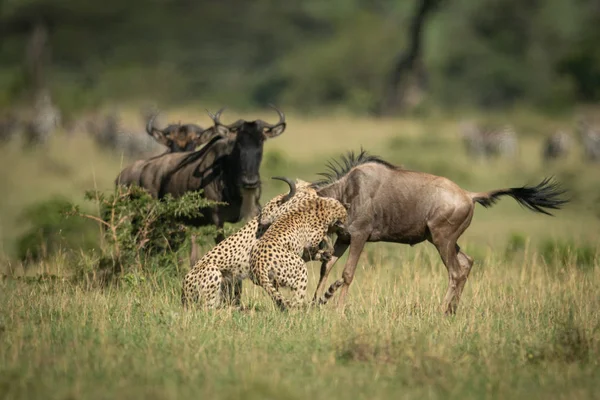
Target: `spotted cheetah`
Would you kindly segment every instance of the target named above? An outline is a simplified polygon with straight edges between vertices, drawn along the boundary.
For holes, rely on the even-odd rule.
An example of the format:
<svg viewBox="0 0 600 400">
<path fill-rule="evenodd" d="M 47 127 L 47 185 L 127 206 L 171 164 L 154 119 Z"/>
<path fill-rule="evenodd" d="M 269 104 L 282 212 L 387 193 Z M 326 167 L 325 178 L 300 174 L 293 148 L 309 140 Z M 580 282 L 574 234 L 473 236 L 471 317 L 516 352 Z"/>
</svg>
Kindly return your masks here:
<svg viewBox="0 0 600 400">
<path fill-rule="evenodd" d="M 312 197 L 304 207 L 285 213 L 271 225 L 253 247 L 250 256 L 250 278 L 256 284 L 264 288 L 279 308 L 283 310 L 289 307 L 301 304 L 305 298 L 308 278 L 305 263 L 301 256 L 305 249 L 316 249 L 323 240 L 327 243 L 328 249 L 323 254 L 330 254 L 333 248 L 328 236 L 332 229 L 339 227 L 346 221 L 347 213 L 343 205 L 335 199 L 319 197 Z M 293 293 L 293 301 L 286 300 L 279 291 L 277 287 L 289 287 Z M 320 301 L 321 305 L 327 300 Z"/>
<path fill-rule="evenodd" d="M 230 283 L 234 279 L 243 279 L 249 276 L 249 261 L 251 248 L 268 228 L 268 223 L 277 219 L 280 215 L 297 208 L 304 208 L 310 199 L 318 197 L 315 190 L 310 187 L 310 183 L 299 180 L 294 183 L 284 178 L 274 177 L 286 181 L 290 186 L 290 193 L 278 195 L 262 207 L 259 215 L 251 220 L 238 231 L 221 242 L 202 257 L 185 276 L 182 291 L 182 305 L 187 306 L 190 302 L 201 303 L 208 308 L 215 308 L 223 305 L 225 299 L 226 283 Z M 311 249 L 304 252 L 304 259 L 308 261 L 312 259 L 321 260 L 325 259 L 331 254 L 324 250 Z M 241 294 L 236 293 L 236 299 L 239 304 Z"/>
</svg>

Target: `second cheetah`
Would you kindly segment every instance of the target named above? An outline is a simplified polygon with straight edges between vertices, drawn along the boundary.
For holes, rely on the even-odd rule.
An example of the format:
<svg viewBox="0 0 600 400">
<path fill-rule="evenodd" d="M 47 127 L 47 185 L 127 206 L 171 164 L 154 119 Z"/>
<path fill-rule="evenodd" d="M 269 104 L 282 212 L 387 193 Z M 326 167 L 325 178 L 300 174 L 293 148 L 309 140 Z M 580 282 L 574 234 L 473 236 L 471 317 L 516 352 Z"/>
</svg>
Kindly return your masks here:
<svg viewBox="0 0 600 400">
<path fill-rule="evenodd" d="M 283 310 L 291 306 L 296 306 L 302 303 L 305 299 L 308 278 L 305 263 L 301 256 L 305 249 L 317 249 L 321 242 L 325 241 L 329 248 L 320 254 L 330 254 L 332 246 L 328 236 L 331 230 L 342 226 L 346 222 L 347 212 L 343 205 L 335 199 L 319 197 L 308 198 L 305 206 L 285 214 L 275 221 L 267 230 L 254 246 L 250 255 L 250 278 L 256 284 L 264 288 L 279 308 Z M 284 298 L 277 287 L 288 287 L 292 290 L 294 297 L 292 302 Z"/>
</svg>

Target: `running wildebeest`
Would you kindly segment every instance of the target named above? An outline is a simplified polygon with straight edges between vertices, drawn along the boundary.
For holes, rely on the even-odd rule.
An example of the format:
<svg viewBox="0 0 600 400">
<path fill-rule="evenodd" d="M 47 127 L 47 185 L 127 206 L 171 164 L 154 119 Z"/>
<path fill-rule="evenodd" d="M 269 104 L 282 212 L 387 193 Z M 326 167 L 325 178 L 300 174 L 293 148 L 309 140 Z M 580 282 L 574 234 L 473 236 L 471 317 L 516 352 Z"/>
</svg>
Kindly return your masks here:
<svg viewBox="0 0 600 400">
<path fill-rule="evenodd" d="M 139 164 L 139 178 L 131 180 L 125 173 L 126 169 L 117 177 L 116 184 L 130 185 L 135 184 L 147 190 L 153 197 L 161 198 L 168 194 L 178 197 L 189 191 L 203 190 L 205 197 L 209 200 L 224 202 L 228 204 L 209 209 L 201 210 L 204 217 L 186 221 L 193 226 L 215 225 L 220 230 L 227 221 L 233 223 L 255 217 L 260 209 L 259 202 L 261 184 L 259 170 L 262 158 L 264 143 L 267 139 L 274 138 L 282 134 L 286 128 L 285 115 L 272 105 L 279 116 L 279 121 L 275 124 L 270 124 L 262 120 L 249 121 L 239 120 L 229 125 L 223 124 L 220 119 L 223 108 L 214 115 L 209 113 L 215 124 L 200 134 L 201 142 L 208 142 L 205 146 L 193 152 L 168 153 L 147 160 Z M 195 264 L 198 258 L 198 247 L 194 242 L 192 248 L 191 265 Z M 216 240 L 217 244 L 224 239 L 223 233 L 218 233 Z"/>
<path fill-rule="evenodd" d="M 324 179 L 313 183 L 319 195 L 336 199 L 348 209 L 348 219 L 345 227 L 336 240 L 332 258 L 327 262 L 322 262 L 320 279 L 313 302 L 317 299 L 318 294 L 323 288 L 331 268 L 350 246 L 350 252 L 341 278 L 328 289 L 330 295 L 341 286 L 339 304 L 343 304 L 354 275 L 359 257 L 366 243 L 382 241 L 414 245 L 427 240 L 436 247 L 449 275 L 449 285 L 443 304 L 447 314 L 454 314 L 474 260 L 459 248 L 457 241 L 470 224 L 477 203 L 490 208 L 501 196 L 510 196 L 523 206 L 535 212 L 551 215 L 546 209 L 558 209 L 568 201 L 560 197 L 566 192 L 555 182 L 547 178 L 537 185 L 480 192 L 470 192 L 463 189 L 447 178 L 400 168 L 362 150 L 358 156 L 351 152 L 342 158 L 340 163 L 329 163 L 329 172 L 323 173 Z"/>
</svg>

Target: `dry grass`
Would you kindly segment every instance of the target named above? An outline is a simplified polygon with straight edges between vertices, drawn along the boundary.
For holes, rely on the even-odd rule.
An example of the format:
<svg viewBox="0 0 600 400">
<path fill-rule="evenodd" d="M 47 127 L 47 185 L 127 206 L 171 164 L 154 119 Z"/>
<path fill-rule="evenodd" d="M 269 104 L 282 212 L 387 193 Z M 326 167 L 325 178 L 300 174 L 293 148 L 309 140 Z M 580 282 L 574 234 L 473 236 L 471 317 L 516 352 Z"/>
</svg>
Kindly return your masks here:
<svg viewBox="0 0 600 400">
<path fill-rule="evenodd" d="M 519 160 L 470 163 L 458 142 L 458 120 L 439 117 L 422 120 L 371 120 L 340 116 L 307 118 L 290 114 L 288 132 L 265 145 L 263 202 L 284 188 L 267 178 L 277 173 L 311 180 L 322 170 L 327 158 L 361 146 L 405 166 L 443 175 L 474 191 L 537 182 L 544 176 L 555 174 L 573 191 L 574 202 L 551 218 L 527 212 L 507 198 L 490 210 L 479 208 L 460 245 L 477 259 L 456 317 L 444 318 L 439 307 L 447 284 L 444 267 L 430 245 L 406 246 L 370 243 L 360 262 L 345 311 L 335 309 L 335 305 L 279 314 L 259 288 L 246 281 L 244 296 L 245 311 L 183 312 L 179 304 L 180 278 L 134 277 L 107 289 L 91 289 L 62 280 L 10 279 L 0 280 L 0 395 L 4 398 L 308 398 L 592 398 L 600 388 L 600 295 L 600 258 L 583 267 L 570 261 L 546 264 L 538 251 L 543 240 L 571 241 L 575 254 L 585 243 L 598 251 L 600 232 L 597 203 L 600 198 L 597 167 L 583 164 L 577 154 L 553 166 L 544 166 L 540 160 L 540 135 L 550 128 L 568 125 L 568 120 L 516 114 L 514 124 L 528 129 L 522 139 Z M 58 193 L 81 203 L 85 189 L 110 189 L 123 162 L 118 154 L 100 153 L 86 137 L 57 137 L 48 150 L 22 153 L 13 146 L 1 158 L 0 237 L 2 259 L 9 258 L 16 236 L 26 228 L 17 218 L 23 207 Z M 21 264 L 3 262 L 0 271 L 33 276 L 38 271 L 63 275 L 71 269 L 66 258 L 59 256 L 23 271 Z M 208 120 L 201 111 L 168 109 L 169 120 L 189 120 L 207 126 Z M 229 110 L 223 117 L 227 121 L 240 117 L 273 119 L 273 112 L 239 114 Z M 506 243 L 514 232 L 524 239 L 523 247 L 507 255 Z M 318 266 L 310 264 L 310 292 L 314 287 Z M 332 277 L 340 276 L 344 258 L 332 272 Z"/>
</svg>

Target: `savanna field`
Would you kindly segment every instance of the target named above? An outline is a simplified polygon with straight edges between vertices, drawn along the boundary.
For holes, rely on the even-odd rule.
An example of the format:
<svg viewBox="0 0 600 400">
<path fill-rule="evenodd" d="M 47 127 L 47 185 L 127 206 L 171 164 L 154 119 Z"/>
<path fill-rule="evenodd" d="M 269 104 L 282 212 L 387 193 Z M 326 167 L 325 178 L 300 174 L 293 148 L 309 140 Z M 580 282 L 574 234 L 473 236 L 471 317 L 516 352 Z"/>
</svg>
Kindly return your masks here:
<svg viewBox="0 0 600 400">
<path fill-rule="evenodd" d="M 80 277 L 79 271 L 92 268 L 102 250 L 95 231 L 90 235 L 96 245 L 80 249 L 66 248 L 30 263 L 18 260 L 20 240 L 32 227 L 24 209 L 56 197 L 79 204 L 86 213 L 99 215 L 96 205 L 84 199 L 85 190 L 111 191 L 118 171 L 131 160 L 97 148 L 87 136 L 58 134 L 47 149 L 22 150 L 19 143 L 4 144 L 0 161 L 0 258 L 0 396 L 6 399 L 201 398 L 288 399 L 459 398 L 599 398 L 600 387 L 600 165 L 586 164 L 577 145 L 566 159 L 544 165 L 541 157 L 543 137 L 560 128 L 574 129 L 573 115 L 544 116 L 526 111 L 485 116 L 493 121 L 511 121 L 520 137 L 518 159 L 478 161 L 469 159 L 460 140 L 459 122 L 465 115 L 396 119 L 355 118 L 344 114 L 304 116 L 288 112 L 285 134 L 267 142 L 261 170 L 263 203 L 287 188 L 269 177 L 279 175 L 313 181 L 331 158 L 361 147 L 405 168 L 443 175 L 471 192 L 539 183 L 545 176 L 555 176 L 569 191 L 570 203 L 550 217 L 528 211 L 506 196 L 490 210 L 477 205 L 472 224 L 458 243 L 475 261 L 456 316 L 445 317 L 440 306 L 447 287 L 447 272 L 432 245 L 425 243 L 413 246 L 372 243 L 363 252 L 344 308 L 337 308 L 335 298 L 325 307 L 279 312 L 262 289 L 245 280 L 241 309 L 183 311 L 181 304 L 181 280 L 189 267 L 187 259 L 173 255 L 176 271 L 130 272 L 104 288 Z M 168 110 L 169 120 L 194 122 L 208 127 L 210 119 L 198 108 Z M 274 118 L 270 111 L 240 113 L 228 109 L 223 120 Z M 319 263 L 309 263 L 309 297 L 317 285 Z M 340 276 L 347 255 L 337 262 L 329 282 Z"/>
</svg>

